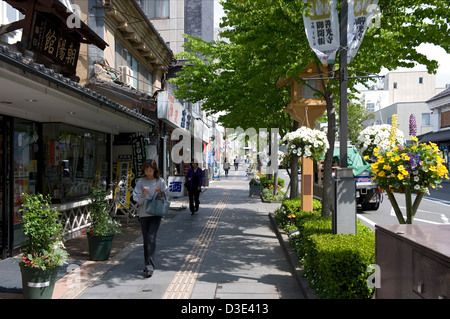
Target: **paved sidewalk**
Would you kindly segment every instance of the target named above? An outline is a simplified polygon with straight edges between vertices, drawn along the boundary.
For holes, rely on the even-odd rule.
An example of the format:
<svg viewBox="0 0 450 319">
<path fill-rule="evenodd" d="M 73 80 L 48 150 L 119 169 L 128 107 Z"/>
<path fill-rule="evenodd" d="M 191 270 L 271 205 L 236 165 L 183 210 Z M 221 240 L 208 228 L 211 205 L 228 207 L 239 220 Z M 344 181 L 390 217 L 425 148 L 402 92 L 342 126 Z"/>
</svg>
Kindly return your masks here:
<svg viewBox="0 0 450 319">
<path fill-rule="evenodd" d="M 210 182 L 210 186 L 200 196 L 200 210 L 193 217 L 188 209 L 172 211 L 169 217 L 165 219 L 158 233 L 156 257 L 157 268 L 151 278 L 142 277 L 143 261 L 143 251 L 139 222 L 133 221 L 124 225 L 124 234 L 116 236 L 114 240 L 114 250 L 109 261 L 102 262 L 88 261 L 86 240 L 84 235 L 68 241 L 67 246 L 73 261 L 71 266 L 74 270 L 57 281 L 53 298 L 68 299 L 302 299 L 313 298 L 312 292 L 292 266 L 297 260 L 289 251 L 286 237 L 276 232 L 269 216 L 280 203 L 264 203 L 258 198 L 248 198 L 248 181 L 245 176 L 245 169 L 230 172 L 229 177 L 223 177 L 218 181 Z M 185 197 L 176 200 L 175 205 L 187 205 Z"/>
</svg>

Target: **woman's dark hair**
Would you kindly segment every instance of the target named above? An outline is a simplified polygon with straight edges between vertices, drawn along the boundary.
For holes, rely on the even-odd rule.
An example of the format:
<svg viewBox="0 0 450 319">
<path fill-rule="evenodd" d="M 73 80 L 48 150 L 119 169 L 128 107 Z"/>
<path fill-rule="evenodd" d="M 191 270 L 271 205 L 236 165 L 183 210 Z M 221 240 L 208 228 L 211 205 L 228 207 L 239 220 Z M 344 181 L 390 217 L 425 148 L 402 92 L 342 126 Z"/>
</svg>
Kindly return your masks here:
<svg viewBox="0 0 450 319">
<path fill-rule="evenodd" d="M 145 176 L 145 172 L 146 168 L 150 167 L 153 168 L 154 172 L 154 178 L 158 178 L 160 177 L 160 173 L 158 167 L 157 169 L 157 164 L 155 160 L 146 160 L 143 164 L 141 168 L 141 176 Z"/>
</svg>

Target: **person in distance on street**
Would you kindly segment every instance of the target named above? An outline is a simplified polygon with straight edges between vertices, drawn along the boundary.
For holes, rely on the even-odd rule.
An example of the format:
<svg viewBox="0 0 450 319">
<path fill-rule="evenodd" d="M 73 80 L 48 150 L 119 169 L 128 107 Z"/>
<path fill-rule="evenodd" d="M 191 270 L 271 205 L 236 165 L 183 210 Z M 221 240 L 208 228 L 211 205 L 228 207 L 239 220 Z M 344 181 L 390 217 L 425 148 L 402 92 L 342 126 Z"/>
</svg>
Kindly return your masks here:
<svg viewBox="0 0 450 319">
<path fill-rule="evenodd" d="M 198 211 L 200 203 L 199 201 L 199 197 L 203 180 L 203 172 L 193 158 L 190 167 L 185 178 L 185 184 L 187 188 L 189 196 L 189 207 L 192 215 Z"/>
</svg>

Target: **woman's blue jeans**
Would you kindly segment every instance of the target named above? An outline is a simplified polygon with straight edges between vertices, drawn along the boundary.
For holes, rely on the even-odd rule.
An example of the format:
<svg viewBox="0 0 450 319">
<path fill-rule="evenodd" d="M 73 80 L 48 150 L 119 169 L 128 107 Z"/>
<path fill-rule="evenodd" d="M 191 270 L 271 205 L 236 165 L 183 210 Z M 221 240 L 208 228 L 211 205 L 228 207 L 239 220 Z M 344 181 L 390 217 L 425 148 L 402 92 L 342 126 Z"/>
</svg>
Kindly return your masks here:
<svg viewBox="0 0 450 319">
<path fill-rule="evenodd" d="M 156 241 L 156 237 L 161 221 L 162 217 L 158 216 L 150 216 L 148 217 L 143 217 L 139 218 L 142 232 L 143 236 L 144 250 L 144 254 L 145 268 L 149 271 L 153 271 L 155 268 L 155 259 Z"/>
</svg>

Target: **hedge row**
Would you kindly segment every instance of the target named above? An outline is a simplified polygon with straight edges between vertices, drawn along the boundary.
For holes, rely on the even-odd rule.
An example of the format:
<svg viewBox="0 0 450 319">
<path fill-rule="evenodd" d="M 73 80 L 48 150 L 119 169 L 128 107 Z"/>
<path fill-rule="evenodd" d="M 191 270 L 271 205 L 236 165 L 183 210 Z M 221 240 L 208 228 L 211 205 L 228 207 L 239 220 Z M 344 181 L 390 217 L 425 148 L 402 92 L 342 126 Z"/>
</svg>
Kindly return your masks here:
<svg viewBox="0 0 450 319">
<path fill-rule="evenodd" d="M 290 242 L 304 268 L 304 275 L 315 292 L 318 298 L 349 299 L 363 299 L 372 298 L 373 290 L 368 287 L 367 282 L 368 275 L 367 267 L 375 262 L 375 236 L 371 229 L 363 225 L 358 221 L 356 235 L 332 234 L 331 217 L 321 217 L 321 205 L 319 201 L 314 200 L 314 209 L 313 213 L 301 211 L 301 199 L 292 200 L 284 200 L 280 208 L 276 211 L 276 217 L 279 227 L 290 232 L 297 228 L 299 233 L 288 238 Z"/>
</svg>

